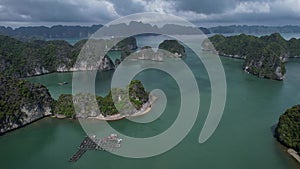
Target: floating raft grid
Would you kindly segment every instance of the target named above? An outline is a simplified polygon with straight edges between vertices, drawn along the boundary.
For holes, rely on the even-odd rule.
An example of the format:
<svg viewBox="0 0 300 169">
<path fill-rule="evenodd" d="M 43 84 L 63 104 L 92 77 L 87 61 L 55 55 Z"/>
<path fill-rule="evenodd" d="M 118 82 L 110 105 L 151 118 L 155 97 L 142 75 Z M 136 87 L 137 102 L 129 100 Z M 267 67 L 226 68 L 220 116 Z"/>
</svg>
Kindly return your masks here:
<svg viewBox="0 0 300 169">
<path fill-rule="evenodd" d="M 85 152 L 89 150 L 109 151 L 113 151 L 115 148 L 119 148 L 121 146 L 120 144 L 122 140 L 123 139 L 119 139 L 116 134 L 111 134 L 110 136 L 100 139 L 93 136 L 92 137 L 86 136 L 78 148 L 78 150 L 69 160 L 69 162 L 75 162 L 80 159 Z"/>
</svg>

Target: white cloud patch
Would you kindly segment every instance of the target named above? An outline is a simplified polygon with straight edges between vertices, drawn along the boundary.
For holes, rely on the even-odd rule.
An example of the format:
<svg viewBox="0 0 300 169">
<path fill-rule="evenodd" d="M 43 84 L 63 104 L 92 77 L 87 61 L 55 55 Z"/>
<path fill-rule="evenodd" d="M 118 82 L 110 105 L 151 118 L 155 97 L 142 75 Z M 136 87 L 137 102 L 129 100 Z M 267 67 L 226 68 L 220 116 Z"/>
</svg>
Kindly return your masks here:
<svg viewBox="0 0 300 169">
<path fill-rule="evenodd" d="M 158 0 L 149 0 L 151 1 L 143 0 L 132 0 L 133 5 L 134 4 L 137 4 L 143 6 L 145 12 L 157 12 L 165 14 L 168 13 L 173 13 L 175 12 L 175 8 L 176 4 L 174 1 Z"/>
<path fill-rule="evenodd" d="M 269 3 L 265 2 L 240 2 L 235 8 L 233 11 L 233 14 L 246 13 L 269 13 L 270 11 L 270 7 Z"/>
<path fill-rule="evenodd" d="M 94 14 L 96 17 L 102 17 L 96 15 L 101 15 L 105 14 L 106 16 L 110 18 L 115 19 L 121 16 L 117 13 L 117 12 L 114 7 L 114 4 L 108 1 L 102 0 L 91 0 L 87 1 L 83 0 L 77 0 L 78 2 L 76 3 L 82 4 L 83 8 L 81 8 L 82 10 L 82 12 L 87 12 L 87 15 L 90 15 L 92 18 Z M 76 0 L 72 0 L 74 1 Z"/>
<path fill-rule="evenodd" d="M 169 14 L 176 15 L 180 17 L 182 17 L 191 21 L 196 20 L 203 19 L 207 18 L 207 15 L 201 13 L 193 12 L 195 11 L 183 10 L 177 10 L 177 5 L 178 5 L 175 1 L 157 0 L 149 0 L 151 1 L 143 0 L 132 0 L 132 2 L 143 6 L 145 12 L 158 12 L 164 14 Z"/>
</svg>

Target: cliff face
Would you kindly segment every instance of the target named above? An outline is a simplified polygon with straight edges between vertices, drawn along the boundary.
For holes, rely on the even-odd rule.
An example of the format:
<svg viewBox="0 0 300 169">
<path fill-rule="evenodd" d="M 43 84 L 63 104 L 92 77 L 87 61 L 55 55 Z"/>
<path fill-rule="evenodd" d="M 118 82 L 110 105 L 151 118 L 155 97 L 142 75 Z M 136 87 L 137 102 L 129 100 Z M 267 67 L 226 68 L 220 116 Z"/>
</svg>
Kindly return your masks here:
<svg viewBox="0 0 300 169">
<path fill-rule="evenodd" d="M 60 64 L 55 72 L 69 72 L 78 71 L 89 70 L 93 70 L 106 71 L 115 69 L 115 66 L 112 60 L 106 55 L 103 57 L 101 57 L 99 61 L 94 63 L 91 65 L 87 62 L 83 60 L 82 61 L 78 61 L 71 67 L 65 64 Z"/>
<path fill-rule="evenodd" d="M 75 64 L 75 60 L 81 51 L 82 47 L 83 47 L 87 40 L 82 40 L 74 45 L 72 53 L 71 52 L 72 59 L 69 60 L 69 62 L 64 62 L 58 65 L 58 67 L 56 71 L 61 72 L 69 71 L 90 70 L 95 70 L 106 71 L 115 69 L 115 66 L 112 60 L 106 55 L 95 61 L 91 63 L 87 62 L 91 62 L 88 57 L 85 61 L 84 56 L 79 57 L 82 60 L 76 60 Z M 125 52 L 130 53 L 130 50 L 134 50 L 137 49 L 137 42 L 135 38 L 133 37 L 129 37 L 122 40 L 111 48 L 110 51 L 120 51 L 123 53 Z M 97 45 L 95 46 L 96 48 L 98 44 L 102 47 L 106 44 L 110 44 L 114 41 L 118 41 L 118 39 L 114 38 L 116 39 L 106 40 L 91 40 L 91 45 Z M 108 50 L 105 47 L 104 51 Z M 97 52 L 95 51 L 97 50 L 93 51 L 91 52 Z M 106 45 L 104 46 L 108 46 L 110 45 Z M 119 64 L 119 62 L 116 63 Z M 74 63 L 72 64 L 69 63 Z"/>
<path fill-rule="evenodd" d="M 46 116 L 51 115 L 53 99 L 51 97 L 48 91 L 44 86 L 37 84 L 32 84 L 24 80 L 20 80 L 1 76 L 0 79 L 0 135 L 6 132 L 23 126 Z"/>
<path fill-rule="evenodd" d="M 77 62 L 76 59 L 86 41 L 87 40 L 83 40 L 77 43 L 73 46 L 69 44 L 65 41 L 60 40 L 50 41 L 44 41 L 22 42 L 12 38 L 5 36 L 0 36 L 0 71 L 5 75 L 16 77 L 25 77 L 44 74 L 46 73 L 59 72 L 73 71 L 84 70 L 97 70 L 104 71 L 114 69 L 114 64 L 108 56 L 104 56 L 96 61 L 96 66 L 89 66 L 84 60 Z M 136 39 L 133 37 L 129 37 L 120 42 L 111 49 L 114 50 L 131 50 L 136 48 Z M 75 61 L 77 63 L 75 66 Z"/>
<path fill-rule="evenodd" d="M 267 46 L 263 48 L 257 49 L 253 54 L 249 54 L 249 55 L 245 60 L 243 68 L 245 72 L 247 72 L 262 78 L 268 78 L 278 80 L 283 80 L 284 76 L 286 72 L 284 63 L 285 61 L 286 56 L 283 54 L 281 54 L 280 48 L 281 47 L 276 44 L 272 44 Z"/>
<path fill-rule="evenodd" d="M 283 80 L 284 76 L 286 72 L 284 63 L 285 63 L 288 57 L 292 57 L 296 56 L 300 54 L 300 50 L 295 48 L 300 44 L 299 40 L 287 41 L 282 38 L 280 34 L 276 33 L 268 36 L 257 37 L 249 35 L 242 34 L 237 36 L 225 37 L 222 35 L 216 35 L 203 42 L 202 46 L 203 50 L 210 51 L 217 53 L 221 56 L 243 59 L 245 60 L 243 67 L 243 70 L 248 73 L 255 75 L 259 77 L 272 79 L 279 80 Z"/>
<path fill-rule="evenodd" d="M 149 46 L 145 46 L 143 47 L 142 47 L 140 51 L 130 54 L 132 53 L 130 53 L 126 55 L 125 56 L 124 58 L 131 54 L 132 59 L 145 60 L 159 61 L 163 61 L 163 58 L 165 58 L 171 55 L 167 51 L 164 55 L 162 52 L 163 51 L 157 51 L 157 52 L 152 49 L 153 48 Z M 125 55 L 122 55 L 120 56 L 124 56 Z M 120 57 L 122 58 L 124 57 Z M 162 57 L 163 56 L 165 57 Z"/>
</svg>

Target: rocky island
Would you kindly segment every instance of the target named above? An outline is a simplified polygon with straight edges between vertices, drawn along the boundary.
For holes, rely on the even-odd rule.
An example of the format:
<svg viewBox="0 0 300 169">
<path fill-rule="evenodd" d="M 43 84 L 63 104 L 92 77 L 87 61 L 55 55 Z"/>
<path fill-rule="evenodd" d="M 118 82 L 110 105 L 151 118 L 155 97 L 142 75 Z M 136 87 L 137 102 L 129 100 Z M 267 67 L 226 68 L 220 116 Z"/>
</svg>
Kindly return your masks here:
<svg viewBox="0 0 300 169">
<path fill-rule="evenodd" d="M 241 34 L 241 35 L 226 37 L 222 35 L 216 35 L 211 37 L 203 42 L 202 45 L 203 50 L 211 51 L 222 56 L 243 59 L 245 60 L 243 67 L 244 71 L 254 75 L 262 78 L 266 78 L 278 80 L 283 80 L 284 76 L 286 72 L 285 67 L 285 63 L 289 57 L 296 57 L 300 56 L 300 40 L 294 38 L 288 41 L 283 38 L 279 33 L 275 33 L 268 36 L 256 37 L 256 36 Z"/>
<path fill-rule="evenodd" d="M 156 51 L 150 46 L 145 46 L 140 48 L 140 50 L 133 53 L 132 54 L 130 50 L 123 50 L 121 54 L 121 58 L 122 62 L 127 56 L 131 55 L 131 60 L 147 60 L 158 61 L 162 61 L 166 58 L 182 58 L 186 57 L 185 48 L 184 46 L 180 44 L 177 40 L 164 40 L 163 42 L 159 44 L 158 50 Z"/>
<path fill-rule="evenodd" d="M 19 78 L 20 77 L 27 77 L 36 75 L 40 75 L 48 73 L 74 71 L 91 69 L 100 71 L 111 70 L 115 67 L 113 63 L 109 57 L 104 56 L 100 59 L 99 64 L 95 67 L 87 67 L 87 66 L 84 60 L 74 65 L 79 54 L 86 40 L 82 40 L 78 42 L 73 46 L 63 40 L 45 41 L 38 40 L 29 42 L 23 42 L 13 38 L 6 36 L 0 35 L 0 70 L 4 76 L 8 76 L 7 75 Z M 136 49 L 136 39 L 132 36 L 121 41 L 110 50 L 129 50 Z"/>
<path fill-rule="evenodd" d="M 0 76 L 0 135 L 7 132 L 31 123 L 46 116 L 52 115 L 61 118 L 97 118 L 103 120 L 116 120 L 128 116 L 134 116 L 141 115 L 148 112 L 154 98 L 150 96 L 148 92 L 146 92 L 141 82 L 137 80 L 132 80 L 127 89 L 111 89 L 114 90 L 119 90 L 120 95 L 114 97 L 124 97 L 120 94 L 125 94 L 129 90 L 129 100 L 124 100 L 116 105 L 120 109 L 126 109 L 131 103 L 135 109 L 131 109 L 131 112 L 127 112 L 127 114 L 119 114 L 118 110 L 115 106 L 111 91 L 106 97 L 96 96 L 96 99 L 99 106 L 95 108 L 100 111 L 85 111 L 86 107 L 82 104 L 80 108 L 84 107 L 84 111 L 75 112 L 73 100 L 80 103 L 92 98 L 92 95 L 87 93 L 80 93 L 73 96 L 70 94 L 62 94 L 57 101 L 52 99 L 46 87 L 39 84 L 34 84 L 27 81 L 18 79 Z M 88 109 L 92 110 L 92 108 Z"/>
<path fill-rule="evenodd" d="M 88 93 L 79 93 L 73 96 L 70 94 L 65 94 L 61 95 L 57 101 L 54 101 L 54 112 L 53 110 L 54 115 L 62 117 L 75 118 L 93 118 L 100 117 L 103 119 L 107 118 L 108 119 L 112 119 L 111 116 L 119 116 L 120 112 L 117 110 L 125 110 L 130 112 L 123 113 L 123 115 L 133 115 L 142 109 L 144 109 L 149 106 L 150 101 L 151 97 L 150 97 L 148 92 L 146 92 L 141 82 L 137 80 L 133 80 L 128 86 L 127 89 L 113 89 L 104 97 L 96 96 L 97 103 L 100 107 L 86 107 L 85 101 L 93 99 L 93 95 Z M 129 100 L 125 100 L 125 95 L 129 92 Z M 75 105 L 78 109 L 75 110 L 73 102 L 79 103 Z M 133 105 L 135 109 L 129 109 L 130 105 L 129 104 Z M 120 99 L 124 100 L 116 102 L 115 100 L 119 100 Z M 92 111 L 86 111 L 87 109 Z M 111 93 L 114 92 L 114 95 Z M 118 109 L 115 107 L 118 106 Z"/>
<path fill-rule="evenodd" d="M 280 143 L 289 148 L 290 148 L 288 151 L 294 158 L 300 162 L 300 155 L 299 157 L 300 151 L 300 105 L 296 105 L 291 108 L 287 109 L 283 115 L 281 115 L 277 126 L 275 132 L 275 136 Z"/>
<path fill-rule="evenodd" d="M 53 113 L 53 100 L 50 95 L 46 87 L 39 84 L 33 84 L 27 81 L 13 78 L 0 76 L 0 135 L 8 131 L 18 128 L 35 121 L 49 115 Z"/>
<path fill-rule="evenodd" d="M 165 51 L 166 53 L 166 51 L 171 53 L 172 54 L 171 56 L 175 58 L 182 58 L 186 56 L 185 50 L 184 46 L 180 44 L 177 40 L 165 40 L 165 42 L 164 40 L 161 44 L 160 43 L 158 48 L 161 49 L 158 51 L 162 52 L 162 55 L 166 55 L 168 56 L 171 54 L 164 54 Z"/>
</svg>

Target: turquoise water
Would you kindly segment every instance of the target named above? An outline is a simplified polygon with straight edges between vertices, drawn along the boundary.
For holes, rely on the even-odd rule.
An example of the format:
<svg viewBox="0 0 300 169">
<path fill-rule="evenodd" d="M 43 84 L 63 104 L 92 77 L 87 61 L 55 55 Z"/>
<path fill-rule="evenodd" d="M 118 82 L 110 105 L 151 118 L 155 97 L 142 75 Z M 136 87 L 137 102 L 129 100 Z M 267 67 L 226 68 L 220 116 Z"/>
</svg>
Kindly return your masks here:
<svg viewBox="0 0 300 169">
<path fill-rule="evenodd" d="M 83 39 L 89 39 L 87 37 L 85 38 L 68 38 L 62 39 L 68 42 L 69 44 L 73 45 L 77 43 L 79 41 Z M 53 40 L 61 40 L 61 38 L 50 38 L 45 40 L 48 40 L 46 41 Z"/>
<path fill-rule="evenodd" d="M 0 137 L 0 162 L 2 168 L 41 168 L 46 169 L 50 168 L 65 169 L 115 169 L 119 168 L 170 169 L 179 169 L 183 168 L 196 169 L 202 168 L 207 169 L 222 169 L 226 168 L 237 169 L 268 169 L 299 169 L 300 165 L 286 153 L 284 148 L 273 138 L 271 129 L 285 109 L 300 102 L 300 73 L 300 60 L 294 59 L 287 63 L 287 76 L 283 82 L 256 78 L 241 71 L 242 61 L 229 58 L 221 58 L 225 70 L 227 81 L 227 100 L 223 117 L 214 135 L 206 142 L 202 144 L 198 143 L 199 134 L 204 123 L 210 102 L 210 83 L 206 72 L 201 63 L 188 49 L 188 56 L 185 60 L 195 75 L 201 95 L 201 104 L 197 120 L 193 128 L 184 140 L 174 148 L 163 154 L 149 158 L 137 159 L 124 158 L 106 152 L 92 151 L 87 152 L 77 163 L 67 163 L 69 157 L 74 153 L 85 135 L 78 121 L 74 120 L 46 118 L 23 128 Z M 177 116 L 180 101 L 178 87 L 173 78 L 163 72 L 156 70 L 147 70 L 137 75 L 137 79 L 142 81 L 147 90 L 159 88 L 164 91 L 168 99 L 167 107 L 162 116 L 158 119 L 148 124 L 136 124 L 127 120 L 123 120 L 109 123 L 116 129 L 122 133 L 132 136 L 143 137 L 153 136 L 167 129 L 174 121 Z M 42 83 L 48 87 L 52 96 L 56 98 L 63 93 L 71 93 L 71 83 L 59 87 L 58 82 L 66 81 L 71 82 L 72 73 L 57 73 L 29 78 L 30 81 Z M 105 95 L 109 89 L 113 71 L 98 73 L 96 81 L 96 94 Z M 163 40 L 160 36 L 154 37 L 139 37 L 138 42 L 140 47 Z"/>
</svg>

